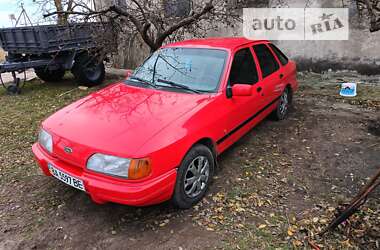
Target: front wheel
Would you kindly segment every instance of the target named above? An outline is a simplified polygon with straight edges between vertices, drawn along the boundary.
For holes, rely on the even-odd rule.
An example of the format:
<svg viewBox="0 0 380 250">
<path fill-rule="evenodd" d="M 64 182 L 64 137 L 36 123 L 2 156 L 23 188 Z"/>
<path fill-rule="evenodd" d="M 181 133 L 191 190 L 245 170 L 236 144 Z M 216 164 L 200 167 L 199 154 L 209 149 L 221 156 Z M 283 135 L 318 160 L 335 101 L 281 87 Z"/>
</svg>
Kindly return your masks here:
<svg viewBox="0 0 380 250">
<path fill-rule="evenodd" d="M 172 199 L 172 203 L 177 207 L 182 209 L 186 209 L 191 207 L 198 202 L 203 198 L 208 188 L 214 172 L 215 163 L 214 162 L 214 156 L 209 148 L 201 144 L 197 144 L 189 151 L 183 160 L 178 170 L 176 183 L 174 193 Z"/>
</svg>

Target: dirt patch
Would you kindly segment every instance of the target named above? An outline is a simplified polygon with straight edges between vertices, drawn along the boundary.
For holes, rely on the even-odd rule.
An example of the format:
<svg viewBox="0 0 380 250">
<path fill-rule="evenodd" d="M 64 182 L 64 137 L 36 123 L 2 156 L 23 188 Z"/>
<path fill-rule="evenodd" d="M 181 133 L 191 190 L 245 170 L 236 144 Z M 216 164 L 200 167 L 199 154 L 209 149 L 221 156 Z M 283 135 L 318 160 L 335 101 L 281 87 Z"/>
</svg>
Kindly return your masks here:
<svg viewBox="0 0 380 250">
<path fill-rule="evenodd" d="M 287 120 L 280 122 L 265 120 L 235 146 L 222 161 L 222 165 L 228 167 L 227 173 L 222 176 L 221 189 L 213 196 L 211 204 L 204 209 L 207 218 L 216 218 L 202 221 L 202 225 L 228 234 L 232 229 L 237 232 L 230 238 L 237 237 L 230 242 L 230 246 L 257 247 L 261 249 L 280 247 L 286 248 L 290 246 L 296 247 L 309 246 L 306 235 L 315 235 L 333 218 L 336 205 L 347 202 L 357 193 L 368 178 L 374 174 L 380 162 L 378 138 L 368 133 L 363 118 L 373 118 L 377 114 L 373 110 L 347 104 L 338 104 L 325 97 L 311 98 L 308 91 L 302 91 L 295 99 L 296 104 Z M 357 228 L 343 227 L 339 234 L 330 234 L 322 238 L 316 238 L 316 242 L 335 248 L 346 248 L 350 246 L 340 244 L 347 239 L 351 245 L 366 246 L 371 242 L 372 246 L 376 246 L 377 237 L 367 236 L 379 231 L 379 205 L 373 203 L 363 210 L 362 216 L 355 218 Z M 362 235 L 356 236 L 350 235 L 349 230 L 360 231 Z M 375 203 L 380 192 L 376 191 L 373 195 Z M 363 227 L 368 221 L 371 226 Z M 225 175 L 232 177 L 226 181 Z"/>
<path fill-rule="evenodd" d="M 36 137 L 37 128 L 41 120 L 59 108 L 89 93 L 95 89 L 79 90 L 70 79 L 60 84 L 48 85 L 36 81 L 28 83 L 21 96 L 10 96 L 0 93 L 0 144 L 3 153 L 0 158 L 0 249 L 119 249 L 123 248 L 140 249 L 199 249 L 222 248 L 230 249 L 309 248 L 307 236 L 312 237 L 313 242 L 321 247 L 346 249 L 352 247 L 375 249 L 380 243 L 380 204 L 376 201 L 380 196 L 379 191 L 375 192 L 360 212 L 335 232 L 327 234 L 323 238 L 315 236 L 333 217 L 338 204 L 349 201 L 360 189 L 379 166 L 380 158 L 379 137 L 369 130 L 370 121 L 378 121 L 377 94 L 367 89 L 374 97 L 363 96 L 364 92 L 359 92 L 358 98 L 347 100 L 337 96 L 339 87 L 324 82 L 314 74 L 302 76 L 300 91 L 295 95 L 294 104 L 288 119 L 278 122 L 267 119 L 240 140 L 219 157 L 220 167 L 206 198 L 194 208 L 187 210 L 176 210 L 168 203 L 145 208 L 136 208 L 113 204 L 95 205 L 85 193 L 75 190 L 51 178 L 43 176 L 33 160 L 30 148 Z"/>
</svg>

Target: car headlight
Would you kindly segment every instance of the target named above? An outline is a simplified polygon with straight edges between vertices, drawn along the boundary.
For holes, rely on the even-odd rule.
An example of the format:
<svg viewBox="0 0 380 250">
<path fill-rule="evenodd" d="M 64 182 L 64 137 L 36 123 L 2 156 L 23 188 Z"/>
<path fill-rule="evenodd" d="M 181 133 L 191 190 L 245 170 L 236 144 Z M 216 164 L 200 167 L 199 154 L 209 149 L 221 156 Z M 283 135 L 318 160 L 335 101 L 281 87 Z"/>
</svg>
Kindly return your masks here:
<svg viewBox="0 0 380 250">
<path fill-rule="evenodd" d="M 42 129 L 40 129 L 38 137 L 38 141 L 40 145 L 44 147 L 48 152 L 52 153 L 53 148 L 53 144 L 52 137 L 46 130 Z"/>
<path fill-rule="evenodd" d="M 151 167 L 150 160 L 146 158 L 142 159 L 134 159 L 122 158 L 114 156 L 102 154 L 100 153 L 96 153 L 89 158 L 87 162 L 87 169 L 98 172 L 118 177 L 121 177 L 129 179 L 140 179 L 145 177 L 149 175 L 151 171 Z"/>
</svg>

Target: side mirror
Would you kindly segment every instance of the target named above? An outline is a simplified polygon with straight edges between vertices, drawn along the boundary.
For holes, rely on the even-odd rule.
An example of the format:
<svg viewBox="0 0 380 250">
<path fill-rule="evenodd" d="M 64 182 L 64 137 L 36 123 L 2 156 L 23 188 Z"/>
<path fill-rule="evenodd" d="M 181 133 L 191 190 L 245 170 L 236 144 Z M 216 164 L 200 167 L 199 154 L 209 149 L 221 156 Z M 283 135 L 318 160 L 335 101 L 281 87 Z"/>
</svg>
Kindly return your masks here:
<svg viewBox="0 0 380 250">
<path fill-rule="evenodd" d="M 133 73 L 133 70 L 129 69 L 127 69 L 126 72 L 126 79 L 130 77 Z"/>
<path fill-rule="evenodd" d="M 253 89 L 252 85 L 244 84 L 235 83 L 232 87 L 232 95 L 235 96 L 251 96 L 252 94 Z"/>
</svg>

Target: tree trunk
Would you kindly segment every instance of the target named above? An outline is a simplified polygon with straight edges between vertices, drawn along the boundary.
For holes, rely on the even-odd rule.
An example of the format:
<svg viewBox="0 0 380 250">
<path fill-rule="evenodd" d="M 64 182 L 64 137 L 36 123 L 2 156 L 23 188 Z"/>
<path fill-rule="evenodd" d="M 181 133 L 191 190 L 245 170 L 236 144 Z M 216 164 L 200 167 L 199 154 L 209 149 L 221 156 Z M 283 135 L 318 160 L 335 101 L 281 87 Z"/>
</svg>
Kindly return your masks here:
<svg viewBox="0 0 380 250">
<path fill-rule="evenodd" d="M 67 22 L 67 18 L 66 20 L 65 14 L 61 13 L 65 10 L 63 10 L 62 0 L 54 0 L 54 2 L 56 9 L 58 13 L 57 18 L 58 16 L 57 24 L 60 25 L 65 25 Z"/>
</svg>

